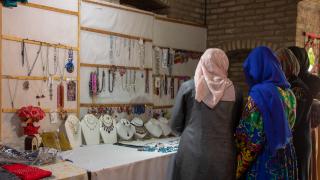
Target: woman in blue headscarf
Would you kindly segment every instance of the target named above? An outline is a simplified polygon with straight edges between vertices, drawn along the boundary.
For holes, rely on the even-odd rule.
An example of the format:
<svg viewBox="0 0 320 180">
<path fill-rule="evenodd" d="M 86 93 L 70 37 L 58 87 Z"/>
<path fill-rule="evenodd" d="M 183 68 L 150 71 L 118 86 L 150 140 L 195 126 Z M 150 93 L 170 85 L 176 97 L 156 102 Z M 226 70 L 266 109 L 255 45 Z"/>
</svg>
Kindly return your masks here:
<svg viewBox="0 0 320 180">
<path fill-rule="evenodd" d="M 287 81 L 279 62 L 271 50 L 266 47 L 257 47 L 250 53 L 243 66 L 247 81 L 250 88 L 248 100 L 239 125 L 236 130 L 236 142 L 238 150 L 237 159 L 237 178 L 254 179 L 264 179 L 268 180 L 273 179 L 297 179 L 298 174 L 296 157 L 294 147 L 292 141 L 292 130 L 296 117 L 296 100 L 293 92 L 289 89 L 290 85 Z"/>
</svg>

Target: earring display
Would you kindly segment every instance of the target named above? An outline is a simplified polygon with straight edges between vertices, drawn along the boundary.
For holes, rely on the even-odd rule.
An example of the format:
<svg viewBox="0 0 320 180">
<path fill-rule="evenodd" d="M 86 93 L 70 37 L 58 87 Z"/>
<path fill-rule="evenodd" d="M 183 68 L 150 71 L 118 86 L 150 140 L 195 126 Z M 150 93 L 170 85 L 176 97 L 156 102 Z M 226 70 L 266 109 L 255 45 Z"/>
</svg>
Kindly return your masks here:
<svg viewBox="0 0 320 180">
<path fill-rule="evenodd" d="M 134 136 L 135 130 L 134 126 L 132 124 L 131 125 L 129 121 L 125 119 L 122 119 L 116 124 L 116 128 L 118 136 L 123 140 L 129 140 Z"/>
<path fill-rule="evenodd" d="M 86 114 L 81 121 L 81 128 L 83 133 L 84 139 L 87 145 L 95 145 L 100 144 L 100 122 L 95 116 L 91 114 Z"/>
<path fill-rule="evenodd" d="M 171 129 L 169 125 L 169 122 L 166 118 L 162 117 L 161 117 L 158 119 L 159 123 L 159 124 L 161 128 L 163 133 L 162 135 L 164 136 L 168 136 L 170 135 L 172 130 Z"/>
<path fill-rule="evenodd" d="M 112 144 L 117 142 L 117 134 L 115 125 L 116 125 L 115 119 L 113 118 L 109 115 L 102 115 L 99 119 L 101 122 L 101 126 L 100 131 L 102 139 L 105 144 Z"/>
<path fill-rule="evenodd" d="M 162 134 L 163 133 L 161 127 L 159 123 L 156 119 L 153 118 L 151 119 L 144 125 L 148 132 L 154 137 L 159 138 Z"/>
</svg>

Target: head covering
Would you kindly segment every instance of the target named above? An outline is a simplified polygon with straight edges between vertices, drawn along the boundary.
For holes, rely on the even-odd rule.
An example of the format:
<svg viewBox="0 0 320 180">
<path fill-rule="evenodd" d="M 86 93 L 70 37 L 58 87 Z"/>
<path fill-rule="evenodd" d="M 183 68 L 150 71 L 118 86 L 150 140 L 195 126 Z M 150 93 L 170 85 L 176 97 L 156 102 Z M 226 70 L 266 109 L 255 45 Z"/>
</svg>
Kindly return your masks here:
<svg viewBox="0 0 320 180">
<path fill-rule="evenodd" d="M 263 46 L 256 48 L 250 53 L 243 66 L 247 81 L 250 87 L 249 95 L 253 100 L 257 106 L 259 110 L 262 115 L 264 126 L 264 131 L 266 135 L 267 142 L 269 150 L 272 155 L 275 155 L 278 149 L 282 148 L 289 143 L 292 136 L 287 117 L 286 116 L 284 107 L 277 87 L 282 87 L 280 88 L 286 89 L 290 87 L 282 70 L 279 62 L 271 50 L 266 47 Z"/>
<path fill-rule="evenodd" d="M 276 55 L 278 59 L 279 60 L 283 70 L 285 74 L 288 79 L 293 79 L 297 77 L 300 71 L 300 66 L 298 61 L 294 54 L 287 48 L 282 48 L 276 51 Z"/>
<path fill-rule="evenodd" d="M 194 77 L 196 93 L 195 98 L 198 102 L 203 102 L 211 108 L 215 107 L 219 101 L 235 101 L 235 90 L 232 81 L 228 79 L 228 73 L 229 61 L 227 56 L 223 50 L 215 48 L 212 48 L 205 51 L 203 55 L 202 55 L 195 72 L 195 77 Z"/>
<path fill-rule="evenodd" d="M 290 47 L 289 48 L 296 57 L 299 63 L 300 67 L 300 71 L 299 76 L 302 77 L 310 73 L 308 71 L 310 65 L 309 62 L 308 54 L 306 50 L 303 48 L 298 47 L 294 46 Z"/>
</svg>

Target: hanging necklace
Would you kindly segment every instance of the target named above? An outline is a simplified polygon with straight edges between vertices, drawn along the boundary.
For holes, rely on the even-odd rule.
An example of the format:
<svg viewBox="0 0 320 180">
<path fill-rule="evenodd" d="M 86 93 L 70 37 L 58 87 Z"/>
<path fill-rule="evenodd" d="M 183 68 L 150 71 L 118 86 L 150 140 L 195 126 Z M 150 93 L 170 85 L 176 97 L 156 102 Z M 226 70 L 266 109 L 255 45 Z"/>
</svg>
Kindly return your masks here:
<svg viewBox="0 0 320 180">
<path fill-rule="evenodd" d="M 110 93 L 112 93 L 114 89 L 115 81 L 115 70 L 116 69 L 112 68 L 108 70 L 108 89 Z M 112 76 L 112 83 L 111 80 L 111 74 Z"/>
<path fill-rule="evenodd" d="M 139 42 L 139 52 L 140 66 L 141 70 L 142 70 L 144 69 L 145 65 L 145 45 L 143 39 L 140 39 Z M 144 72 L 142 71 L 141 77 L 142 78 L 144 78 Z"/>
<path fill-rule="evenodd" d="M 126 73 L 126 69 L 122 68 L 124 69 L 119 69 L 119 73 L 121 78 L 121 85 L 123 92 L 126 88 L 126 85 L 124 85 L 124 79 L 123 81 L 124 76 Z"/>
<path fill-rule="evenodd" d="M 36 96 L 36 100 L 38 101 L 38 106 L 40 106 L 41 105 L 40 100 L 45 98 L 45 96 L 43 92 L 43 86 L 44 82 L 42 80 L 41 82 L 40 89 L 38 86 L 38 92 Z"/>
<path fill-rule="evenodd" d="M 170 83 L 170 89 L 171 99 L 174 99 L 174 92 L 175 94 L 174 85 L 174 78 L 172 75 Z"/>
<path fill-rule="evenodd" d="M 110 38 L 110 42 L 109 53 L 109 59 L 111 63 L 112 64 L 114 56 L 114 38 L 111 34 Z"/>
<path fill-rule="evenodd" d="M 112 132 L 114 128 L 113 121 L 110 116 L 107 120 L 107 122 L 104 118 L 102 121 L 102 126 L 103 130 L 104 130 L 109 133 L 111 133 Z"/>
<path fill-rule="evenodd" d="M 85 122 L 86 126 L 92 131 L 96 129 L 99 123 L 97 122 L 99 121 L 93 120 L 90 121 L 89 119 L 86 119 Z"/>
<path fill-rule="evenodd" d="M 76 82 L 72 80 L 71 80 L 67 82 L 67 101 L 76 101 L 76 88 L 77 90 L 76 86 Z"/>
<path fill-rule="evenodd" d="M 18 81 L 17 79 L 15 85 L 14 89 L 14 93 L 12 95 L 12 92 L 10 84 L 10 80 L 8 79 L 7 78 L 8 86 L 9 94 L 11 102 L 11 107 L 14 108 L 14 102 L 16 97 L 18 82 Z"/>
<path fill-rule="evenodd" d="M 25 59 L 25 42 L 23 38 L 21 45 L 21 53 L 22 63 L 22 67 L 24 67 Z"/>
<path fill-rule="evenodd" d="M 37 61 L 39 57 L 42 47 L 42 43 L 40 43 L 36 56 L 30 68 L 30 64 L 28 58 L 27 52 L 27 48 L 25 44 L 23 44 L 23 48 L 24 48 L 22 53 L 23 55 L 23 65 L 26 60 L 27 68 L 27 76 L 30 76 L 31 75 Z M 30 86 L 30 82 L 27 80 L 25 81 L 24 81 L 23 85 L 23 89 L 25 90 L 29 90 Z"/>
<path fill-rule="evenodd" d="M 167 75 L 165 75 L 164 80 L 164 95 L 167 95 L 168 93 L 168 80 Z"/>
<path fill-rule="evenodd" d="M 149 71 L 147 68 L 146 70 L 145 74 L 146 72 L 145 85 L 145 93 L 149 93 Z"/>
<path fill-rule="evenodd" d="M 155 66 L 155 75 L 158 75 L 160 72 L 160 62 L 161 56 L 160 52 L 161 54 L 161 49 L 159 47 L 155 47 L 154 50 L 154 56 L 155 60 L 154 58 Z"/>
</svg>

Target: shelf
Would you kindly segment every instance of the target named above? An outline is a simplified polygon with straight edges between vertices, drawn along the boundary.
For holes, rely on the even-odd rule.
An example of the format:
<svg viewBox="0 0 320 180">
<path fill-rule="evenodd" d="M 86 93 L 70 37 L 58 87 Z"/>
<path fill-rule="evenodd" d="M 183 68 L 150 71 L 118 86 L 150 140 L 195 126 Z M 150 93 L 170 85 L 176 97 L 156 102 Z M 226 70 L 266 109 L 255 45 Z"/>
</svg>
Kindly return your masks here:
<svg viewBox="0 0 320 180">
<path fill-rule="evenodd" d="M 2 108 L 2 113 L 15 113 L 20 109 L 11 108 Z M 63 112 L 60 110 L 44 109 L 42 110 L 46 113 L 49 113 L 53 111 L 54 112 Z M 77 109 L 63 109 L 63 111 L 66 111 L 68 113 L 77 113 Z"/>
<path fill-rule="evenodd" d="M 30 44 L 38 45 L 43 44 L 41 45 L 47 46 L 59 48 L 64 49 L 71 49 L 75 51 L 78 51 L 78 48 L 76 47 L 69 46 L 65 45 L 58 43 L 60 44 L 50 43 L 41 41 L 26 39 L 28 38 L 24 39 L 19 37 L 7 35 L 2 35 L 2 39 L 5 40 L 20 42 L 21 42 L 25 41 L 23 42 Z"/>
<path fill-rule="evenodd" d="M 151 71 L 153 69 L 151 68 L 143 68 L 143 69 L 139 67 L 122 66 L 115 65 L 99 64 L 94 64 L 84 63 L 80 63 L 80 66 L 83 67 L 89 67 L 104 68 L 108 68 L 108 69 L 112 68 L 121 69 L 136 70 L 147 70 Z"/>
<path fill-rule="evenodd" d="M 2 79 L 9 79 L 24 80 L 48 80 L 48 77 L 40 76 L 17 76 L 5 75 L 1 75 Z M 64 82 L 65 81 L 68 80 L 72 80 L 76 81 L 78 79 L 75 77 L 63 77 Z M 53 79 L 53 80 L 58 81 L 62 80 L 60 79 L 62 78 L 58 76 L 54 76 Z"/>
</svg>

